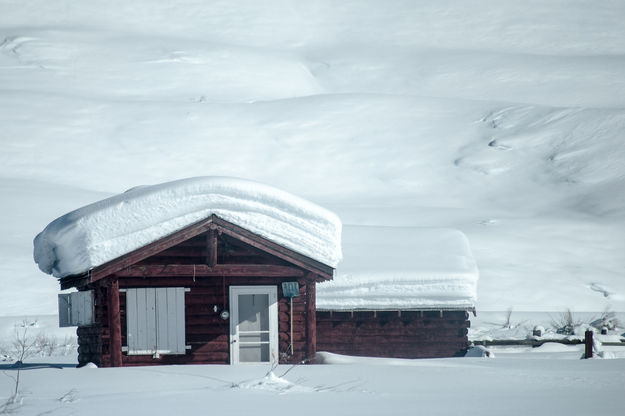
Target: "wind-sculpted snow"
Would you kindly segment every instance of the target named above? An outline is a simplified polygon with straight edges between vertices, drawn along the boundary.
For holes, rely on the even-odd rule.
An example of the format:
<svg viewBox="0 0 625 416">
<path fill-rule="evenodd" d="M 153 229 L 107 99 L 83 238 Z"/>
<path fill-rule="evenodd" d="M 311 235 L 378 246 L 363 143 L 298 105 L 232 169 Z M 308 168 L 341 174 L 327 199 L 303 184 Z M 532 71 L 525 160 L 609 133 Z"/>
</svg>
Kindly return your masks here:
<svg viewBox="0 0 625 416">
<path fill-rule="evenodd" d="M 151 186 L 142 186 L 130 189 L 126 192 L 75 210 L 53 221 L 34 240 L 34 258 L 42 271 L 60 277 L 82 273 L 170 234 L 214 214 L 279 244 L 331 266 L 335 267 L 341 258 L 341 221 L 336 215 L 319 206 L 283 191 L 256 182 L 224 177 L 198 177 Z"/>
<path fill-rule="evenodd" d="M 42 279 L 32 259 L 32 238 L 52 220 L 75 208 L 118 193 L 138 183 L 162 183 L 178 178 L 212 175 L 252 178 L 313 200 L 337 213 L 346 224 L 406 227 L 448 227 L 462 230 L 468 237 L 481 274 L 478 310 L 578 311 L 625 310 L 625 139 L 625 3 L 560 0 L 526 3 L 495 1 L 401 2 L 361 1 L 314 1 L 215 2 L 180 0 L 175 3 L 138 0 L 130 2 L 29 0 L 14 8 L 13 2 L 0 0 L 0 268 L 0 314 L 51 313 L 57 310 L 55 279 Z"/>
<path fill-rule="evenodd" d="M 462 232 L 450 229 L 405 227 L 345 226 L 343 231 L 344 257 L 335 274 L 334 280 L 317 285 L 317 309 L 344 310 L 365 309 L 369 310 L 427 308 L 467 309 L 475 307 L 478 271 L 467 240 Z"/>
</svg>

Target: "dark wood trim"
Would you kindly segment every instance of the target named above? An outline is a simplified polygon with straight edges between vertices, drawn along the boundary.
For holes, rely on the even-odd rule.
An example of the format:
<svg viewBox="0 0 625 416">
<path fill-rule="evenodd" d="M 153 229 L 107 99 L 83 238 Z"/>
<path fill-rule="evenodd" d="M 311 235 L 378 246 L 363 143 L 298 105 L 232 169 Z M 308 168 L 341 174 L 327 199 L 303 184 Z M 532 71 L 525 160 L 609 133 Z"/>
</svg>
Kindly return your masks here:
<svg viewBox="0 0 625 416">
<path fill-rule="evenodd" d="M 119 367 L 122 365 L 121 324 L 120 310 L 119 289 L 119 284 L 118 279 L 114 277 L 110 281 L 108 289 L 108 319 L 110 334 L 110 343 L 111 365 L 114 367 Z"/>
<path fill-rule="evenodd" d="M 226 221 L 216 216 L 211 216 L 213 223 L 217 225 L 218 229 L 224 233 L 240 240 L 249 245 L 301 267 L 318 275 L 321 281 L 333 279 L 333 268 L 313 259 L 288 249 L 236 225 Z"/>
<path fill-rule="evenodd" d="M 313 280 L 306 285 L 306 353 L 308 359 L 314 359 L 316 352 L 316 283 Z"/>
<path fill-rule="evenodd" d="M 218 244 L 217 237 L 217 232 L 215 228 L 214 229 L 212 223 L 207 236 L 207 257 L 206 262 L 209 267 L 214 267 L 217 263 L 217 255 L 218 257 L 217 248 Z"/>
<path fill-rule="evenodd" d="M 90 274 L 90 282 L 94 282 L 100 279 L 132 265 L 164 250 L 198 235 L 208 230 L 213 219 L 206 219 L 195 223 L 181 230 L 164 237 L 159 240 L 117 258 L 93 269 Z"/>
<path fill-rule="evenodd" d="M 188 265 L 149 265 L 131 266 L 116 272 L 116 275 L 120 277 L 170 277 L 185 276 L 208 277 L 222 277 L 220 276 L 232 277 L 304 277 L 305 271 L 299 268 L 289 266 L 273 265 L 259 265 L 253 264 L 235 265 L 231 264 L 223 265 L 217 265 L 213 267 L 204 264 Z"/>
<path fill-rule="evenodd" d="M 78 276 L 71 276 L 61 279 L 60 283 L 63 290 L 73 287 L 81 287 L 127 268 L 138 262 L 205 232 L 209 230 L 216 232 L 214 238 L 209 231 L 209 237 L 215 244 L 208 244 L 207 263 L 217 262 L 216 244 L 216 234 L 222 232 L 260 250 L 314 273 L 314 279 L 319 282 L 333 278 L 333 268 L 315 260 L 293 251 L 216 216 L 212 216 L 200 221 L 149 244 L 92 269 L 89 273 Z"/>
<path fill-rule="evenodd" d="M 75 287 L 78 288 L 82 287 L 86 285 L 90 282 L 89 278 L 89 274 L 69 276 L 61 279 L 60 278 L 59 282 L 61 290 L 71 289 Z"/>
</svg>

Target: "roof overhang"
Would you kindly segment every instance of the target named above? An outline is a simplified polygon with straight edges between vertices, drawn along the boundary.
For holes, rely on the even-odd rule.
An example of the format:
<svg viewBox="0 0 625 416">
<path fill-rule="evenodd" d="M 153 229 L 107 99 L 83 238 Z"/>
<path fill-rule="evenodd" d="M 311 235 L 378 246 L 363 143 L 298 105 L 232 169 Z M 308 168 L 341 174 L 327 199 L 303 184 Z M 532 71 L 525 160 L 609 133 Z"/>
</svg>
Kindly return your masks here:
<svg viewBox="0 0 625 416">
<path fill-rule="evenodd" d="M 295 272 L 319 282 L 332 279 L 334 270 L 333 268 L 318 261 L 291 250 L 215 215 L 214 215 L 190 225 L 185 228 L 94 268 L 81 275 L 68 276 L 60 279 L 61 289 L 84 286 L 120 272 L 147 258 L 205 232 L 211 230 L 228 235 L 256 248 L 290 263 L 303 271 Z M 247 265 L 244 269 L 235 265 L 215 265 L 211 267 L 206 265 L 200 265 L 194 268 L 196 275 L 211 276 L 221 276 L 228 274 L 263 275 L 264 271 L 263 265 Z M 294 272 L 292 268 L 285 267 L 284 274 L 292 276 Z"/>
</svg>

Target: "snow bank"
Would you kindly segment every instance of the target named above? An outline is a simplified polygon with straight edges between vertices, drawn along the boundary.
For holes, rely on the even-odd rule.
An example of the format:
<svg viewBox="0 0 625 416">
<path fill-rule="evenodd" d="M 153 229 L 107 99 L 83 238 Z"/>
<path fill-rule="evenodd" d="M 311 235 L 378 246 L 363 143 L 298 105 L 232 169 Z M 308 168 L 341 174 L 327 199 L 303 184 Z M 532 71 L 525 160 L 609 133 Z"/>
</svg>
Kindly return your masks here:
<svg viewBox="0 0 625 416">
<path fill-rule="evenodd" d="M 317 308 L 321 310 L 343 310 L 366 309 L 372 310 L 426 308 L 467 309 L 475 306 L 478 271 L 465 235 L 459 231 L 451 229 L 405 227 L 345 226 L 343 236 L 345 258 L 336 271 L 334 280 L 319 284 L 317 291 Z"/>
<path fill-rule="evenodd" d="M 40 269 L 59 278 L 70 275 L 80 274 L 179 230 L 213 214 L 286 247 L 333 267 L 341 260 L 341 221 L 336 215 L 312 203 L 275 188 L 257 182 L 225 177 L 196 177 L 150 186 L 144 186 L 133 188 L 123 193 L 83 207 L 58 218 L 48 225 L 34 240 L 34 258 Z"/>
</svg>

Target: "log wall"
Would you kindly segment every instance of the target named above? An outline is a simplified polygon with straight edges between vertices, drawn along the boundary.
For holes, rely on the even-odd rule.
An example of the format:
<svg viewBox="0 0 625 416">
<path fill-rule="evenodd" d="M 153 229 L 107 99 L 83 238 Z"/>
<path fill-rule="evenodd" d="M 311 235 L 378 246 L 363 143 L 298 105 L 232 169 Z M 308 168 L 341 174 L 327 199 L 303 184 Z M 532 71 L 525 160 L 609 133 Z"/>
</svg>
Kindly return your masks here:
<svg viewBox="0 0 625 416">
<path fill-rule="evenodd" d="M 389 311 L 367 312 L 339 312 L 317 311 L 317 350 L 331 352 L 339 354 L 359 356 L 409 358 L 428 358 L 462 356 L 468 348 L 468 329 L 470 325 L 467 311 Z"/>
<path fill-rule="evenodd" d="M 192 348 L 183 355 L 162 355 L 156 359 L 149 355 L 132 355 L 122 354 L 122 366 L 177 364 L 228 364 L 230 360 L 230 346 L 229 341 L 230 321 L 221 319 L 220 314 L 221 310 L 230 308 L 228 296 L 230 285 L 242 286 L 249 285 L 276 285 L 278 289 L 278 318 L 280 363 L 293 363 L 303 361 L 310 356 L 310 348 L 307 344 L 307 312 L 306 279 L 284 278 L 280 279 L 255 277 L 251 278 L 239 277 L 223 278 L 197 278 L 177 276 L 173 277 L 119 278 L 119 288 L 169 287 L 173 286 L 184 287 L 191 289 L 185 295 L 185 344 Z M 78 328 L 79 344 L 79 366 L 92 362 L 103 367 L 113 366 L 110 344 L 111 339 L 107 297 L 110 287 L 104 281 L 95 290 L 95 326 Z M 300 295 L 293 299 L 293 320 L 294 350 L 292 355 L 290 349 L 290 306 L 288 298 L 282 296 L 281 281 L 296 281 L 300 284 Z M 119 297 L 121 324 L 121 345 L 127 345 L 126 332 L 126 293 L 120 292 Z M 218 305 L 217 313 L 213 308 Z"/>
</svg>

